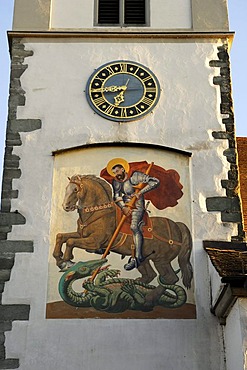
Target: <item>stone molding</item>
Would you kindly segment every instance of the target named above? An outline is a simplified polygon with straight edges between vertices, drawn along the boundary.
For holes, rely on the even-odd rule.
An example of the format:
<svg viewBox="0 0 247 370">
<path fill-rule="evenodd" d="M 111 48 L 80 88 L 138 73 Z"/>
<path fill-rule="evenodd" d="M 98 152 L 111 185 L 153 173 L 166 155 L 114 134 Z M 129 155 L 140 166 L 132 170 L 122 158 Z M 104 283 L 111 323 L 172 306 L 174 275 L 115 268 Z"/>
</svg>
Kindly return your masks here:
<svg viewBox="0 0 247 370">
<path fill-rule="evenodd" d="M 5 332 L 12 330 L 12 322 L 16 320 L 29 320 L 30 305 L 22 304 L 2 304 L 2 297 L 4 290 L 5 283 L 10 280 L 11 271 L 15 261 L 15 253 L 19 253 L 23 252 L 28 253 L 33 252 L 33 241 L 11 240 L 7 240 L 8 233 L 10 233 L 13 225 L 22 225 L 26 222 L 25 217 L 17 211 L 11 211 L 11 200 L 18 197 L 18 191 L 12 188 L 13 179 L 21 178 L 21 170 L 19 167 L 19 157 L 13 153 L 13 147 L 22 145 L 20 132 L 29 132 L 41 128 L 41 121 L 37 119 L 17 119 L 17 107 L 25 105 L 25 92 L 22 88 L 20 78 L 27 68 L 27 64 L 24 64 L 25 58 L 33 55 L 32 51 L 26 50 L 20 39 L 13 39 L 11 53 L 12 58 L 11 65 L 10 87 L 8 120 L 7 124 L 3 175 L 2 186 L 2 199 L 0 215 L 0 311 L 0 369 L 13 369 L 19 367 L 19 359 L 7 359 L 5 348 Z"/>
<path fill-rule="evenodd" d="M 15 0 L 14 16 L 13 21 L 13 30 L 35 30 L 50 31 L 52 14 L 52 0 Z M 193 32 L 200 31 L 225 31 L 229 30 L 228 14 L 227 5 L 227 0 L 191 0 L 191 6 L 192 28 Z M 91 12 L 91 3 L 88 8 L 84 9 L 86 11 Z M 92 29 L 96 28 L 92 24 Z M 108 27 L 103 27 L 105 31 Z M 84 28 L 82 24 L 80 28 Z M 74 30 L 66 30 L 70 32 Z M 94 5 L 97 5 L 96 0 Z"/>
<path fill-rule="evenodd" d="M 209 212 L 221 212 L 221 218 L 222 222 L 237 223 L 238 227 L 238 235 L 232 237 L 232 241 L 243 241 L 245 238 L 245 234 L 243 228 L 243 218 L 239 193 L 239 178 L 237 158 L 234 118 L 231 87 L 230 64 L 227 44 L 218 47 L 218 60 L 211 60 L 209 64 L 212 67 L 220 68 L 220 75 L 213 78 L 214 85 L 219 86 L 221 98 L 220 113 L 227 117 L 222 119 L 222 122 L 225 126 L 225 131 L 213 131 L 212 136 L 217 140 L 228 140 L 228 148 L 223 153 L 230 165 L 230 169 L 228 172 L 228 178 L 221 181 L 221 186 L 226 190 L 226 196 L 222 197 L 210 197 L 206 199 L 206 207 Z"/>
</svg>

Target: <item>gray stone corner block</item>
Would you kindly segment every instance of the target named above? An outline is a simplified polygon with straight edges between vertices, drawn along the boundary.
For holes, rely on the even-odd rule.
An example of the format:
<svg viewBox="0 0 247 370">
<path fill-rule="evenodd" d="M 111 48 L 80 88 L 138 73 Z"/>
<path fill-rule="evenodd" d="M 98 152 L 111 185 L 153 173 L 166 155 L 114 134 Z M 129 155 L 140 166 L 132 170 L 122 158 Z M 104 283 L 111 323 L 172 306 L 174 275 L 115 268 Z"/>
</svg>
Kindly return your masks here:
<svg viewBox="0 0 247 370">
<path fill-rule="evenodd" d="M 5 269 L 11 269 L 13 267 L 14 263 L 14 258 L 13 254 L 7 254 L 1 255 L 0 253 L 0 263 L 1 269 L 7 270 Z M 0 273 L 1 275 L 1 271 L 0 269 Z"/>
<path fill-rule="evenodd" d="M 3 190 L 2 193 L 2 198 L 17 198 L 18 196 L 18 190 Z"/>
<path fill-rule="evenodd" d="M 229 91 L 221 91 L 221 99 L 222 103 L 230 104 L 232 103 L 232 99 L 231 92 Z"/>
<path fill-rule="evenodd" d="M 220 85 L 224 82 L 224 78 L 221 76 L 214 76 L 213 79 L 213 84 L 216 85 Z"/>
<path fill-rule="evenodd" d="M 2 199 L 1 202 L 1 212 L 7 213 L 11 211 L 11 200 L 9 199 Z M 8 231 L 6 226 L 3 226 L 5 227 L 0 226 L 0 232 L 7 232 L 7 233 L 11 231 L 11 225 L 9 230 Z"/>
<path fill-rule="evenodd" d="M 219 68 L 223 67 L 226 67 L 227 65 L 228 64 L 224 61 L 220 60 L 212 60 L 209 62 L 209 66 L 212 67 L 221 67 Z"/>
<path fill-rule="evenodd" d="M 10 280 L 11 271 L 10 269 L 6 270 L 4 269 L 0 269 L 0 282 L 5 282 Z"/>
<path fill-rule="evenodd" d="M 0 360 L 0 369 L 14 369 L 19 368 L 20 364 L 19 363 L 19 359 L 4 359 Z"/>
<path fill-rule="evenodd" d="M 5 167 L 9 169 L 12 168 L 19 168 L 19 158 L 18 160 L 13 158 L 14 159 L 9 158 L 5 158 L 4 163 Z"/>
<path fill-rule="evenodd" d="M 15 212 L 4 213 L 0 212 L 0 226 L 16 225 L 25 224 L 26 222 L 26 220 L 24 216 L 22 215 L 17 211 Z"/>
<path fill-rule="evenodd" d="M 240 203 L 238 197 L 231 197 L 233 198 L 225 197 L 210 197 L 206 199 L 206 206 L 208 211 L 214 211 L 227 212 L 225 211 L 234 212 L 240 212 Z"/>
<path fill-rule="evenodd" d="M 218 57 L 220 60 L 224 61 L 229 62 L 229 57 L 228 52 L 226 48 L 221 48 L 223 49 L 217 49 L 219 50 Z"/>
<path fill-rule="evenodd" d="M 10 305 L 0 305 L 0 316 L 3 321 L 16 321 L 14 320 L 21 321 L 28 320 L 29 318 L 30 309 L 30 305 L 20 304 L 14 304 Z"/>
<path fill-rule="evenodd" d="M 20 139 L 8 139 L 7 137 L 6 144 L 6 145 L 10 147 L 17 146 L 21 146 L 22 144 L 22 143 Z"/>
<path fill-rule="evenodd" d="M 230 134 L 224 131 L 214 131 L 213 130 L 212 135 L 215 139 L 228 139 L 230 138 Z"/>
<path fill-rule="evenodd" d="M 21 176 L 21 170 L 17 168 L 5 168 L 3 174 L 3 175 L 5 179 L 7 178 L 11 179 L 16 178 L 20 178 Z"/>
<path fill-rule="evenodd" d="M 238 184 L 236 180 L 229 180 L 223 179 L 225 180 L 221 180 L 221 185 L 223 188 L 227 188 L 229 190 L 235 190 Z"/>
<path fill-rule="evenodd" d="M 11 123 L 10 128 L 12 132 L 29 132 L 34 131 L 40 129 L 42 124 L 40 119 L 18 119 L 16 120 L 11 120 L 10 125 Z"/>
<path fill-rule="evenodd" d="M 0 332 L 11 331 L 12 329 L 12 322 L 10 321 L 0 321 Z"/>
<path fill-rule="evenodd" d="M 228 114 L 231 110 L 232 112 L 232 103 L 230 102 L 226 103 L 221 103 L 220 106 L 220 110 L 222 114 Z"/>
<path fill-rule="evenodd" d="M 228 77 L 230 74 L 230 69 L 229 64 L 226 66 L 221 68 L 220 70 L 220 74 L 223 76 L 224 76 Z"/>
<path fill-rule="evenodd" d="M 6 240 L 7 238 L 7 234 L 2 232 L 0 232 L 0 242 L 2 240 Z"/>
<path fill-rule="evenodd" d="M 14 47 L 12 50 L 12 56 L 19 57 L 19 58 L 23 57 L 24 58 L 32 56 L 35 53 L 31 50 L 28 50 L 24 49 L 24 45 L 20 45 L 19 47 Z"/>
<path fill-rule="evenodd" d="M 232 213 L 222 212 L 221 214 L 221 218 L 222 222 L 237 223 L 242 223 L 242 216 L 240 212 Z"/>
<path fill-rule="evenodd" d="M 235 127 L 234 123 L 235 122 L 231 123 L 224 122 L 224 118 L 222 121 L 222 122 L 225 126 L 226 127 L 226 131 L 235 136 Z M 227 121 L 226 119 L 225 121 Z"/>
<path fill-rule="evenodd" d="M 15 64 L 12 63 L 11 68 L 11 79 L 18 78 L 20 78 L 23 73 L 24 73 L 27 68 L 27 65 Z"/>
<path fill-rule="evenodd" d="M 234 148 L 229 148 L 225 150 L 224 149 L 223 155 L 227 157 L 227 161 L 230 163 L 231 163 L 235 164 L 236 162 L 236 149 Z"/>
<path fill-rule="evenodd" d="M 6 355 L 5 347 L 4 345 L 4 341 L 2 344 L 0 340 L 0 360 L 1 360 L 5 359 Z M 4 334 L 5 333 L 1 334 L 4 335 Z"/>
<path fill-rule="evenodd" d="M 238 184 L 238 169 L 236 164 L 231 164 L 231 168 L 228 172 L 228 176 L 229 180 L 235 180 Z"/>
<path fill-rule="evenodd" d="M 0 345 L 4 343 L 5 339 L 5 336 L 3 332 L 0 332 Z"/>
<path fill-rule="evenodd" d="M 0 232 L 3 233 L 8 233 L 12 231 L 12 226 L 0 226 Z"/>
<path fill-rule="evenodd" d="M 15 241 L 16 240 L 0 240 L 0 253 L 31 253 L 34 251 L 33 242 L 31 241 L 23 241 L 19 240 Z"/>
<path fill-rule="evenodd" d="M 3 293 L 4 289 L 4 284 L 5 286 L 4 282 L 1 282 L 0 285 L 0 293 Z M 1 319 L 0 321 L 1 323 Z M 0 330 L 1 332 L 1 328 Z"/>
</svg>

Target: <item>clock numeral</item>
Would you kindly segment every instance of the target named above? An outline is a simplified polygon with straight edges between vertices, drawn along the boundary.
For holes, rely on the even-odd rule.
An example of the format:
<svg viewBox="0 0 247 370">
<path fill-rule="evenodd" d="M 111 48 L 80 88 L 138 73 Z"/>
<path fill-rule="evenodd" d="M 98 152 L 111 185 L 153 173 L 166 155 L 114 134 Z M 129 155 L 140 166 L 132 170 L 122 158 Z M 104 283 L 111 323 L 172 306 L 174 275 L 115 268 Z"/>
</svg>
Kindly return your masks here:
<svg viewBox="0 0 247 370">
<path fill-rule="evenodd" d="M 110 75 L 114 74 L 116 72 L 111 68 L 113 67 L 110 66 L 106 67 L 106 68 Z"/>
<path fill-rule="evenodd" d="M 97 76 L 96 75 L 95 79 L 100 80 L 102 82 L 106 81 L 105 80 L 104 78 Z"/>
<path fill-rule="evenodd" d="M 143 113 L 143 111 L 136 106 L 137 107 L 135 107 L 138 114 Z"/>
<path fill-rule="evenodd" d="M 146 92 L 151 93 L 156 93 L 156 88 L 152 87 L 147 87 L 146 90 Z"/>
<path fill-rule="evenodd" d="M 113 112 L 115 108 L 114 106 L 110 105 L 104 110 L 105 113 L 111 115 Z"/>
<path fill-rule="evenodd" d="M 151 82 L 152 80 L 153 79 L 149 76 L 146 77 L 141 80 L 144 82 L 144 83 L 150 80 Z"/>
<path fill-rule="evenodd" d="M 120 63 L 120 72 L 122 72 L 127 73 L 127 63 Z"/>
<path fill-rule="evenodd" d="M 99 97 L 95 99 L 93 99 L 93 100 L 96 105 L 100 105 L 104 103 L 105 103 L 105 99 L 101 96 L 102 97 Z"/>
<path fill-rule="evenodd" d="M 144 97 L 142 101 L 142 103 L 147 104 L 145 105 L 151 106 L 153 104 L 153 100 L 149 98 L 145 97 Z"/>
<path fill-rule="evenodd" d="M 122 108 L 121 113 L 121 117 L 126 118 L 128 117 L 128 113 L 126 108 Z"/>
<path fill-rule="evenodd" d="M 134 75 L 137 75 L 139 70 L 139 67 L 135 70 Z"/>
</svg>

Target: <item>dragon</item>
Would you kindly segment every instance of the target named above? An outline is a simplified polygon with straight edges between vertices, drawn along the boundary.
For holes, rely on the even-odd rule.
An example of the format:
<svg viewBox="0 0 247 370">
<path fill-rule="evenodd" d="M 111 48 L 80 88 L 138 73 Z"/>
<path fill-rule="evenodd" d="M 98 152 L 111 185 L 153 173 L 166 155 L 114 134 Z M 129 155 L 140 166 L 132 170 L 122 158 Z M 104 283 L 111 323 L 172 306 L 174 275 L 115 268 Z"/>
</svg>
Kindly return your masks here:
<svg viewBox="0 0 247 370">
<path fill-rule="evenodd" d="M 103 266 L 107 261 L 106 257 L 104 259 L 95 260 L 83 262 L 81 261 L 68 269 L 61 277 L 59 283 L 59 294 L 64 301 L 70 305 L 78 307 L 92 307 L 97 310 L 112 313 L 119 313 L 128 310 L 139 310 L 143 311 L 152 310 L 154 306 L 159 305 L 168 308 L 176 308 L 180 307 L 186 302 L 187 298 L 186 292 L 181 286 L 174 284 L 166 284 L 159 276 L 158 281 L 159 285 L 163 287 L 162 294 L 150 305 L 149 301 L 147 305 L 146 296 L 157 287 L 153 285 L 146 284 L 137 279 L 119 278 L 120 270 L 109 269 L 109 265 L 104 267 Z M 74 290 L 73 285 L 76 280 L 87 278 L 82 284 L 83 292 L 78 292 Z M 94 281 L 90 277 L 97 268 L 99 271 Z"/>
</svg>

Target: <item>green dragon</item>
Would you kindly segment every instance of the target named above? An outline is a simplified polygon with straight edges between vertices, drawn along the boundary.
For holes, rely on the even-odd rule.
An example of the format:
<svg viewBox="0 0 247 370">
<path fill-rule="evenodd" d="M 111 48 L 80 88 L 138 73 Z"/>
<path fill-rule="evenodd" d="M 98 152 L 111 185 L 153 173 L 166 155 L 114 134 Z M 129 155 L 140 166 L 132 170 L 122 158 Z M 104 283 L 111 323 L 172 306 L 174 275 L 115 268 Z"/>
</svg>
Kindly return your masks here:
<svg viewBox="0 0 247 370">
<path fill-rule="evenodd" d="M 126 310 L 139 310 L 144 311 L 151 310 L 154 306 L 158 305 L 169 308 L 177 308 L 181 306 L 186 302 L 187 298 L 185 290 L 180 285 L 171 285 L 165 284 L 158 278 L 159 285 L 162 286 L 162 293 L 151 305 L 147 303 L 146 298 L 149 293 L 158 287 L 152 285 L 146 284 L 136 280 L 124 278 L 119 278 L 120 270 L 109 269 L 109 266 L 103 267 L 108 259 L 101 259 L 90 261 L 77 263 L 66 271 L 62 276 L 59 282 L 59 291 L 60 295 L 65 302 L 73 306 L 80 307 L 92 307 L 98 310 L 113 313 L 123 312 Z M 85 278 L 88 277 L 88 279 L 84 281 L 82 285 L 84 292 L 76 292 L 73 288 L 73 284 L 76 280 Z M 90 277 L 97 268 L 99 271 L 94 281 Z"/>
</svg>

